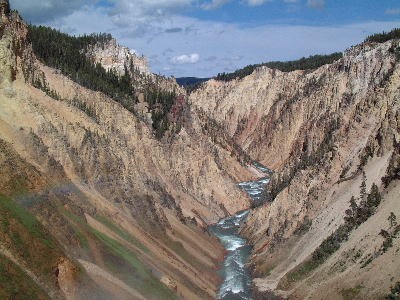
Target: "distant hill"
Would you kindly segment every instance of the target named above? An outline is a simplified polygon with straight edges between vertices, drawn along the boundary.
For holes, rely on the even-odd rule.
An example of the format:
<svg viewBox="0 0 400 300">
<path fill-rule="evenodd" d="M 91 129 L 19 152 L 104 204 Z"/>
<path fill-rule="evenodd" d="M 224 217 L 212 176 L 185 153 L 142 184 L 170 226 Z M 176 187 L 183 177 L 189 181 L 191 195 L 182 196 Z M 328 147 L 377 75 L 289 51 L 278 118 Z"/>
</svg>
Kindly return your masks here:
<svg viewBox="0 0 400 300">
<path fill-rule="evenodd" d="M 224 81 L 228 81 L 236 79 L 241 79 L 253 73 L 256 68 L 260 67 L 265 66 L 272 69 L 276 69 L 285 72 L 289 72 L 297 70 L 311 70 L 316 69 L 326 64 L 330 64 L 339 59 L 343 57 L 342 53 L 337 52 L 329 55 L 314 55 L 307 58 L 304 57 L 298 60 L 290 61 L 275 61 L 264 63 L 259 64 L 249 65 L 241 69 L 239 69 L 231 73 L 220 73 L 214 78 L 217 80 Z"/>
<path fill-rule="evenodd" d="M 198 84 L 206 81 L 210 79 L 211 78 L 206 78 L 188 77 L 182 77 L 180 78 L 176 78 L 177 83 L 182 86 L 189 86 Z"/>
</svg>

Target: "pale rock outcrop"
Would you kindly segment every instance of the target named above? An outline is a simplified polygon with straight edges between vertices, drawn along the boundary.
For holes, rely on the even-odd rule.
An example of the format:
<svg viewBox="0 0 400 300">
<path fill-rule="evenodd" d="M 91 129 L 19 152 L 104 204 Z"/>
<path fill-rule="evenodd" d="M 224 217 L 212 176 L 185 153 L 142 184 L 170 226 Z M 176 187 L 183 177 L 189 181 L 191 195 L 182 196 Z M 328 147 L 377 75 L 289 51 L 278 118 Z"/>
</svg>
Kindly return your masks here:
<svg viewBox="0 0 400 300">
<path fill-rule="evenodd" d="M 107 71 L 114 70 L 121 76 L 124 75 L 126 66 L 129 70 L 131 68 L 135 69 L 140 73 L 147 75 L 151 73 L 149 68 L 147 58 L 143 56 L 139 57 L 135 52 L 127 47 L 123 47 L 117 43 L 116 39 L 112 38 L 104 44 L 99 43 L 90 47 L 87 50 L 86 55 L 92 59 L 96 63 L 100 63 Z"/>
<path fill-rule="evenodd" d="M 297 71 L 286 73 L 261 67 L 245 78 L 226 82 L 211 80 L 190 95 L 191 103 L 219 124 L 252 158 L 261 162 L 275 171 L 267 190 L 267 203 L 251 212 L 241 231 L 254 246 L 251 264 L 256 277 L 254 281 L 258 291 L 277 291 L 281 279 L 291 270 L 302 262 L 341 224 L 351 196 L 359 196 L 362 170 L 366 172 L 368 192 L 373 182 L 385 193 L 398 187 L 400 155 L 399 150 L 399 90 L 400 86 L 399 41 L 393 40 L 381 44 L 365 43 L 347 50 L 342 59 L 313 71 Z M 354 232 L 348 242 L 309 279 L 304 279 L 287 291 L 279 291 L 283 295 L 295 299 L 317 299 L 321 294 L 336 298 L 342 291 L 359 285 L 364 287 L 359 291 L 362 298 L 381 296 L 389 291 L 391 275 L 399 273 L 382 268 L 377 276 L 376 269 L 360 268 L 360 261 L 365 261 L 366 257 L 375 255 L 372 245 L 379 248 L 378 244 L 383 242 L 378 236 L 379 230 L 387 226 L 387 214 L 382 212 L 392 208 L 396 215 L 400 215 L 398 204 L 392 196 L 384 196 L 384 200 L 373 219 L 376 227 L 369 227 L 370 221 L 356 230 L 364 231 L 364 236 Z M 360 257 L 353 257 L 341 262 L 340 255 L 359 244 L 368 245 Z M 328 270 L 339 263 L 346 265 L 348 275 Z M 398 238 L 394 250 L 384 255 L 383 260 L 395 260 Z M 307 233 L 300 237 L 294 233 L 311 221 Z M 382 284 L 379 278 L 385 278 L 386 283 Z"/>
<path fill-rule="evenodd" d="M 86 89 L 73 82 L 58 71 L 45 66 L 37 61 L 27 38 L 27 27 L 16 12 L 2 16 L 8 21 L 1 23 L 0 58 L 0 138 L 5 148 L 4 166 L 15 171 L 3 173 L 0 181 L 12 197 L 17 187 L 12 185 L 13 175 L 30 174 L 27 169 L 36 176 L 29 181 L 28 191 L 32 194 L 30 208 L 40 221 L 57 239 L 72 258 L 59 263 L 60 284 L 67 297 L 82 291 L 77 290 L 70 271 L 78 264 L 73 259 L 81 258 L 83 240 L 87 240 L 89 261 L 102 267 L 110 250 L 104 245 L 98 248 L 99 239 L 93 236 L 93 229 L 84 219 L 84 214 L 106 217 L 131 235 L 151 252 L 147 253 L 140 251 L 134 242 L 124 242 L 125 251 L 135 253 L 140 261 L 161 278 L 168 278 L 182 298 L 199 299 L 211 299 L 215 297 L 218 279 L 215 266 L 224 253 L 222 247 L 204 231 L 204 227 L 220 218 L 249 207 L 249 199 L 236 185 L 236 180 L 248 180 L 255 177 L 250 168 L 239 160 L 241 153 L 215 131 L 214 138 L 219 140 L 218 144 L 204 133 L 204 123 L 189 106 L 182 102 L 181 130 L 169 133 L 160 141 L 155 138 L 151 125 L 103 94 Z M 98 53 L 102 63 L 112 68 L 126 64 L 122 56 L 129 53 L 115 45 L 111 53 Z M 152 74 L 148 74 L 159 89 L 182 91 L 174 81 Z M 48 89 L 56 91 L 58 96 L 54 98 L 31 85 L 37 81 L 46 82 Z M 103 231 L 105 238 L 116 240 L 109 232 Z M 22 162 L 17 165 L 11 158 L 11 153 Z M 113 57 L 110 61 L 105 58 L 109 54 Z M 142 71 L 147 72 L 142 60 Z M 202 277 L 199 273 L 208 274 Z"/>
</svg>

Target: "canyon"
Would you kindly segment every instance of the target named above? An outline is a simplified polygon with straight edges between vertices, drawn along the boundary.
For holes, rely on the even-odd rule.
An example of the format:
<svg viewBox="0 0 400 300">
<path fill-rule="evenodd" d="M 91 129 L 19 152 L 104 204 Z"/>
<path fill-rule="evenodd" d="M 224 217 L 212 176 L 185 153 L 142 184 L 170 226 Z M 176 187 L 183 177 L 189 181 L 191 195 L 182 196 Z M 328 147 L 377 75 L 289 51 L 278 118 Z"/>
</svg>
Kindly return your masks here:
<svg viewBox="0 0 400 300">
<path fill-rule="evenodd" d="M 297 71 L 286 73 L 262 67 L 245 78 L 226 82 L 211 80 L 189 96 L 192 103 L 214 119 L 253 159 L 261 162 L 275 172 L 266 191 L 266 203 L 251 212 L 240 232 L 254 244 L 250 265 L 255 276 L 254 283 L 262 298 L 272 290 L 278 295 L 292 299 L 320 299 L 321 295 L 330 299 L 341 299 L 345 293 L 355 292 L 354 298 L 365 299 L 377 299 L 382 296 L 382 290 L 389 290 L 399 276 L 398 257 L 399 242 L 396 238 L 392 248 L 382 254 L 378 250 L 384 241 L 379 232 L 389 227 L 388 217 L 392 213 L 399 215 L 399 115 L 399 40 L 392 40 L 382 43 L 367 42 L 347 50 L 342 59 L 313 71 Z M 368 193 L 373 183 L 377 185 L 383 199 L 375 214 L 355 230 L 337 251 L 315 270 L 306 273 L 304 265 L 315 250 L 342 224 L 352 196 L 359 197 L 363 180 Z"/>
<path fill-rule="evenodd" d="M 229 81 L 208 80 L 189 94 L 174 79 L 151 74 L 145 57 L 140 57 L 111 38 L 88 45 L 84 52 L 89 61 L 120 78 L 127 75 L 134 90 L 128 103 L 104 92 L 89 88 L 39 59 L 29 33 L 29 28 L 16 11 L 11 11 L 7 0 L 0 2 L 0 272 L 0 299 L 22 294 L 21 299 L 216 299 L 222 281 L 217 271 L 222 265 L 227 250 L 206 228 L 248 209 L 248 215 L 237 230 L 252 245 L 246 267 L 253 276 L 252 285 L 254 299 L 327 299 L 378 299 L 386 296 L 400 278 L 399 249 L 400 184 L 400 40 L 394 39 L 383 42 L 366 42 L 348 49 L 341 59 L 313 70 L 286 72 L 259 66 L 250 76 Z M 360 210 L 366 201 L 379 195 L 379 200 L 368 217 L 357 223 L 324 259 L 312 264 L 316 253 L 332 235 L 348 223 L 351 205 Z M 255 201 L 236 183 L 260 180 L 267 175 L 258 169 L 255 160 L 272 170 L 268 184 L 259 199 Z M 148 88 L 176 95 L 168 112 L 161 103 L 151 104 Z M 166 113 L 162 123 L 155 122 L 160 113 Z M 159 123 L 166 128 L 157 132 Z"/>
</svg>

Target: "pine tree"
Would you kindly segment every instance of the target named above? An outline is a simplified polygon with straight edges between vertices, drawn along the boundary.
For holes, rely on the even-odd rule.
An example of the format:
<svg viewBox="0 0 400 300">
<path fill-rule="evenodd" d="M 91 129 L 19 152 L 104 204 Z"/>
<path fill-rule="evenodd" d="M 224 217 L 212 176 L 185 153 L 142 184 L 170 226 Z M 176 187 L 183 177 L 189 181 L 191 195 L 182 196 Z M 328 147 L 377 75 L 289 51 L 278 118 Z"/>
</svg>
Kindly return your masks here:
<svg viewBox="0 0 400 300">
<path fill-rule="evenodd" d="M 392 212 L 391 212 L 388 218 L 389 224 L 390 222 L 390 227 L 391 229 L 397 226 L 397 220 L 396 215 Z"/>
<path fill-rule="evenodd" d="M 376 207 L 378 207 L 381 201 L 381 197 L 378 187 L 374 182 L 371 188 L 371 191 L 367 198 L 367 206 L 373 210 L 375 210 Z"/>
<path fill-rule="evenodd" d="M 350 200 L 350 208 L 346 210 L 345 215 L 346 213 L 345 219 L 346 223 L 347 223 L 353 226 L 356 222 L 357 216 L 358 207 L 354 196 L 352 196 Z"/>
<path fill-rule="evenodd" d="M 358 206 L 357 205 L 356 200 L 355 202 L 355 198 L 353 195 L 350 200 L 350 206 L 352 211 L 354 212 L 356 211 Z"/>
<path fill-rule="evenodd" d="M 362 182 L 360 186 L 360 199 L 361 201 L 365 201 L 366 197 L 366 175 L 364 170 L 362 173 Z"/>
</svg>

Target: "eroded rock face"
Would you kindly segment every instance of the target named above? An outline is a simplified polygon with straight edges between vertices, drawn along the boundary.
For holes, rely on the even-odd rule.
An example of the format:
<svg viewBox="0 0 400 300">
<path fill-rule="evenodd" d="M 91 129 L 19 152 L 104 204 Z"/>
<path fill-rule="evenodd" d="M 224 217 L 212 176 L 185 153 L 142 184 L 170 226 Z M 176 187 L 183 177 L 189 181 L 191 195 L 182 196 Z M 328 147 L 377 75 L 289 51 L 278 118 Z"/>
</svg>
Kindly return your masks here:
<svg viewBox="0 0 400 300">
<path fill-rule="evenodd" d="M 255 159 L 265 163 L 273 169 L 279 169 L 292 155 L 297 148 L 306 152 L 316 152 L 312 147 L 320 143 L 320 138 L 308 136 L 308 144 L 304 143 L 304 135 L 314 126 L 319 126 L 329 127 L 328 124 L 321 124 L 323 120 L 333 121 L 335 115 L 347 111 L 347 106 L 355 104 L 360 101 L 385 79 L 385 75 L 392 71 L 393 55 L 388 60 L 387 55 L 391 42 L 379 46 L 363 45 L 347 51 L 343 59 L 331 65 L 324 66 L 314 72 L 298 71 L 286 73 L 264 67 L 258 69 L 252 74 L 243 79 L 226 82 L 211 80 L 190 95 L 190 100 L 195 106 L 204 111 L 226 129 L 229 134 Z"/>
<path fill-rule="evenodd" d="M 87 54 L 95 63 L 99 63 L 108 71 L 114 69 L 121 77 L 125 72 L 125 67 L 136 69 L 140 73 L 147 75 L 151 73 L 148 65 L 147 58 L 143 56 L 139 57 L 134 51 L 126 47 L 120 46 L 114 38 L 111 38 L 107 43 L 102 45 L 98 44 L 88 49 Z"/>
<path fill-rule="evenodd" d="M 399 96 L 399 41 L 395 40 L 380 44 L 362 44 L 346 51 L 343 59 L 310 72 L 300 71 L 286 73 L 261 67 L 244 79 L 224 83 L 211 80 L 190 96 L 190 101 L 227 131 L 229 135 L 255 159 L 276 171 L 267 189 L 269 202 L 251 213 L 242 231 L 254 244 L 252 263 L 256 277 L 255 283 L 260 291 L 277 290 L 279 283 L 286 273 L 302 262 L 341 224 L 351 196 L 359 197 L 363 169 L 366 173 L 368 191 L 373 182 L 383 190 L 388 186 L 395 190 L 398 186 L 399 146 L 398 100 Z M 400 213 L 398 205 L 391 195 L 387 197 L 375 216 L 359 228 L 352 238 L 325 264 L 318 269 L 316 277 L 302 279 L 299 286 L 293 290 L 281 292 L 285 296 L 309 297 L 313 299 L 322 293 L 334 298 L 344 290 L 365 282 L 365 288 L 359 292 L 364 296 L 377 297 L 390 289 L 390 284 L 382 285 L 379 289 L 372 292 L 380 283 L 370 278 L 376 278 L 375 272 L 381 262 L 377 262 L 371 270 L 359 269 L 360 261 L 375 253 L 372 244 L 379 248 L 378 228 L 387 226 L 387 210 L 392 209 Z M 362 244 L 364 248 L 361 257 L 340 261 L 340 256 L 353 249 L 359 250 Z M 340 263 L 353 270 L 346 276 L 330 271 Z M 391 270 L 384 270 L 378 277 L 389 280 Z M 394 259 L 395 255 L 393 251 L 381 260 Z M 296 235 L 307 224 L 306 235 Z M 371 226 L 370 222 L 375 222 L 376 227 Z"/>
<path fill-rule="evenodd" d="M 142 103 L 140 93 L 141 93 L 151 86 L 158 89 L 168 91 L 174 91 L 178 94 L 185 94 L 184 90 L 180 87 L 179 87 L 174 78 L 167 78 L 151 73 L 148 63 L 147 58 L 143 56 L 139 56 L 132 50 L 126 47 L 119 45 L 115 38 L 111 38 L 105 42 L 100 42 L 92 46 L 89 46 L 85 53 L 94 63 L 99 63 L 108 71 L 114 70 L 113 71 L 120 76 L 124 76 L 127 71 L 132 79 L 132 83 L 138 92 L 139 101 Z"/>
<path fill-rule="evenodd" d="M 235 180 L 250 180 L 254 175 L 241 159 L 238 149 L 216 131 L 213 139 L 205 134 L 204 121 L 183 101 L 176 110 L 181 112 L 171 119 L 180 119 L 181 128 L 170 134 L 161 141 L 155 139 L 152 126 L 103 94 L 86 89 L 37 61 L 27 40 L 27 28 L 17 14 L 11 14 L 2 25 L 3 34 L 0 43 L 1 80 L 0 101 L 0 137 L 4 150 L 3 168 L 14 172 L 1 172 L 0 182 L 6 194 L 27 206 L 63 247 L 71 258 L 59 263 L 59 274 L 65 296 L 76 294 L 82 296 L 82 290 L 72 280 L 70 271 L 79 265 L 75 260 L 81 258 L 110 272 L 133 272 L 127 266 L 136 256 L 147 270 L 139 274 L 151 277 L 144 282 L 159 282 L 159 278 L 169 278 L 174 288 L 169 293 L 177 293 L 187 299 L 210 299 L 215 297 L 218 279 L 214 268 L 224 251 L 202 228 L 224 216 L 228 212 L 232 214 L 249 206 L 249 199 L 236 187 Z M 94 54 L 106 66 L 117 69 L 124 61 L 123 56 L 127 51 L 116 45 L 109 60 L 102 51 Z M 97 284 L 102 292 L 112 293 L 119 289 L 103 279 L 111 276 L 90 274 L 95 283 L 86 284 L 89 288 Z M 173 81 L 149 74 L 160 89 L 181 90 Z M 37 79 L 46 80 L 49 89 L 56 91 L 59 96 L 54 99 L 32 85 Z M 105 218 L 120 230 L 96 223 L 94 217 Z M 21 193 L 13 182 L 23 182 L 24 195 L 18 198 Z M 115 264 L 114 269 L 107 269 L 109 261 Z M 159 290 L 168 293 L 163 286 L 160 282 Z M 141 71 L 148 72 L 142 60 L 143 65 Z M 94 272 L 95 268 L 88 268 L 87 273 Z M 196 274 L 209 274 L 202 277 Z"/>
</svg>

